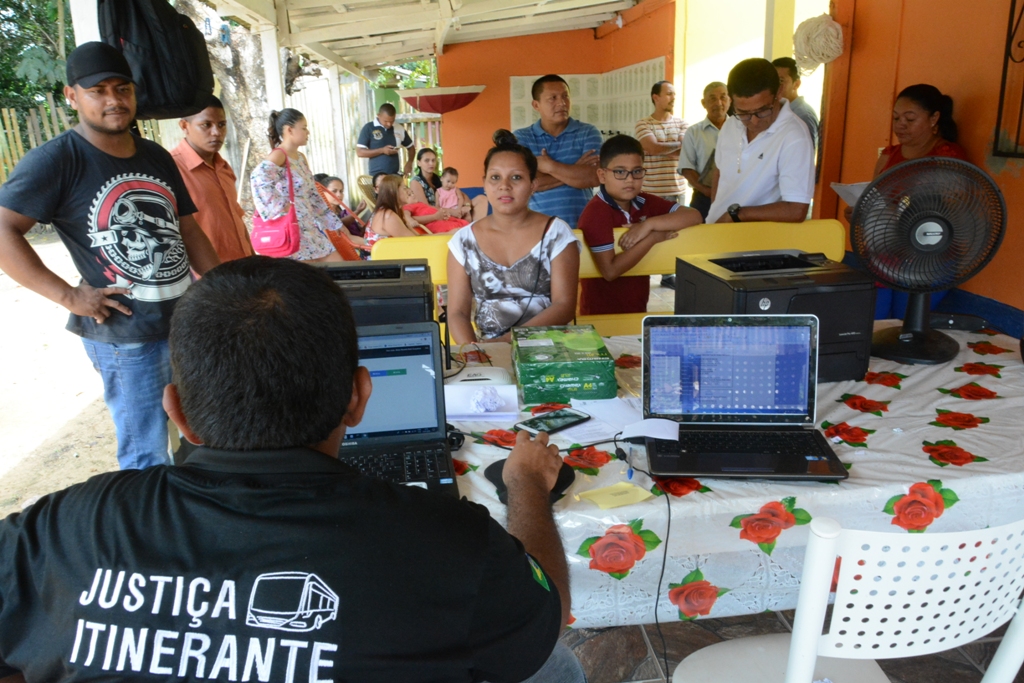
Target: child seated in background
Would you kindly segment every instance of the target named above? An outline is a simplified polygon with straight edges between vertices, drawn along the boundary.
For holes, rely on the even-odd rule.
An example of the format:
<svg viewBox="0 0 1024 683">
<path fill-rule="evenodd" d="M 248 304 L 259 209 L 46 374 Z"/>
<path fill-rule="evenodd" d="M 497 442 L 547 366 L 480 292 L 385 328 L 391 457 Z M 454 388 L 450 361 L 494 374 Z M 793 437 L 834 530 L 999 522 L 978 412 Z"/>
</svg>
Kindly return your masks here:
<svg viewBox="0 0 1024 683">
<path fill-rule="evenodd" d="M 616 313 L 645 312 L 649 296 L 649 276 L 619 277 L 637 264 L 656 243 L 675 237 L 679 230 L 703 222 L 699 212 L 679 205 L 652 194 L 641 192 L 645 171 L 643 147 L 635 138 L 625 135 L 615 135 L 602 144 L 597 173 L 601 186 L 582 212 L 578 224 L 603 279 L 582 279 L 579 312 L 584 315 Z M 630 229 L 620 240 L 621 253 L 615 253 L 613 228 L 629 225 Z"/>
<path fill-rule="evenodd" d="M 449 209 L 454 217 L 463 219 L 472 220 L 473 207 L 470 198 L 457 188 L 458 172 L 454 167 L 446 167 L 440 177 L 442 185 L 435 193 L 438 207 Z"/>
</svg>

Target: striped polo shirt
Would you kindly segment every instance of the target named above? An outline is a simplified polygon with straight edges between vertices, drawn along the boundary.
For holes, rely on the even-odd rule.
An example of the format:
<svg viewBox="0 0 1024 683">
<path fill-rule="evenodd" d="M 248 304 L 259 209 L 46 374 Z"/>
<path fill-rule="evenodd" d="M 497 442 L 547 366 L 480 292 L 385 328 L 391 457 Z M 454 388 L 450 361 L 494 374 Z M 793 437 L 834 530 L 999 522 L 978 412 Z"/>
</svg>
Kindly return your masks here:
<svg viewBox="0 0 1024 683">
<path fill-rule="evenodd" d="M 539 120 L 528 127 L 518 129 L 514 133 L 520 144 L 530 149 L 534 154 L 539 156 L 542 150 L 546 150 L 548 156 L 560 163 L 573 165 L 587 151 L 599 153 L 602 143 L 602 138 L 597 128 L 592 125 L 570 118 L 567 127 L 556 137 L 544 131 Z M 594 194 L 592 189 L 577 189 L 564 184 L 546 191 L 533 193 L 530 202 L 530 208 L 540 213 L 561 218 L 575 229 L 581 213 Z"/>
<path fill-rule="evenodd" d="M 678 154 L 654 155 L 644 153 L 644 165 L 647 171 L 642 188 L 644 192 L 666 198 L 673 198 L 684 191 L 683 179 L 677 172 Z M 681 145 L 688 125 L 685 121 L 677 117 L 670 117 L 662 122 L 650 116 L 637 121 L 635 125 L 635 137 L 639 140 L 652 135 L 658 143 Z"/>
</svg>

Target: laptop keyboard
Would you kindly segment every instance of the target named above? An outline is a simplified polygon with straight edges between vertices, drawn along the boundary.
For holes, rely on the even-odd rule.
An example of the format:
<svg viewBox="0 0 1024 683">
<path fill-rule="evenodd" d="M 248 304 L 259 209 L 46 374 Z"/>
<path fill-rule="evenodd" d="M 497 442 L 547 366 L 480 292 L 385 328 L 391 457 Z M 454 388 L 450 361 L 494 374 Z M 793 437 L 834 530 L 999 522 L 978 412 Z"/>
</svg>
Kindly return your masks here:
<svg viewBox="0 0 1024 683">
<path fill-rule="evenodd" d="M 693 454 L 710 453 L 749 453 L 754 452 L 786 456 L 804 456 L 810 453 L 818 453 L 819 448 L 812 433 L 803 431 L 781 432 L 723 431 L 694 431 L 680 430 L 680 441 L 656 440 L 657 453 L 666 455 L 677 454 L 681 451 Z"/>
<path fill-rule="evenodd" d="M 357 469 L 365 475 L 397 483 L 439 481 L 443 483 L 452 483 L 453 475 L 448 464 L 449 460 L 444 447 L 425 447 L 420 446 L 403 449 L 393 449 L 383 452 L 348 455 L 343 452 L 339 456 L 341 461 Z"/>
</svg>

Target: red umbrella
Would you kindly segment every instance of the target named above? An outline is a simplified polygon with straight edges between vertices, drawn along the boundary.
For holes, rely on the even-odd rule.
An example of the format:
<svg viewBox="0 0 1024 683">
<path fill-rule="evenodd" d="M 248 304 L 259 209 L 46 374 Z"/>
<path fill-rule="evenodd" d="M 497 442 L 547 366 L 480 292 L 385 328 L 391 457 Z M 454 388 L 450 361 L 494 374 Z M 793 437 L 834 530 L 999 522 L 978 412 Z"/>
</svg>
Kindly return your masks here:
<svg viewBox="0 0 1024 683">
<path fill-rule="evenodd" d="M 400 97 L 420 112 L 442 114 L 460 109 L 471 103 L 487 86 L 457 86 L 455 87 L 443 87 L 403 90 L 399 91 Z"/>
</svg>

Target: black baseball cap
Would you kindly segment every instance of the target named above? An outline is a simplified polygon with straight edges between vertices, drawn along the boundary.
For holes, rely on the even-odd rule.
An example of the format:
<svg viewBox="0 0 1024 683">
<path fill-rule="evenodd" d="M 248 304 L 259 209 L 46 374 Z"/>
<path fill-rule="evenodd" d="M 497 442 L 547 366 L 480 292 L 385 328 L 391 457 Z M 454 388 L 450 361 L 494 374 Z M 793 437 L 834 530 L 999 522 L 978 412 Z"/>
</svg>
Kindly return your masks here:
<svg viewBox="0 0 1024 683">
<path fill-rule="evenodd" d="M 109 78 L 122 78 L 129 81 L 134 82 L 130 66 L 124 56 L 116 48 L 105 43 L 93 41 L 81 44 L 68 56 L 66 64 L 67 83 L 72 86 L 78 85 L 84 88 L 90 88 Z"/>
</svg>

